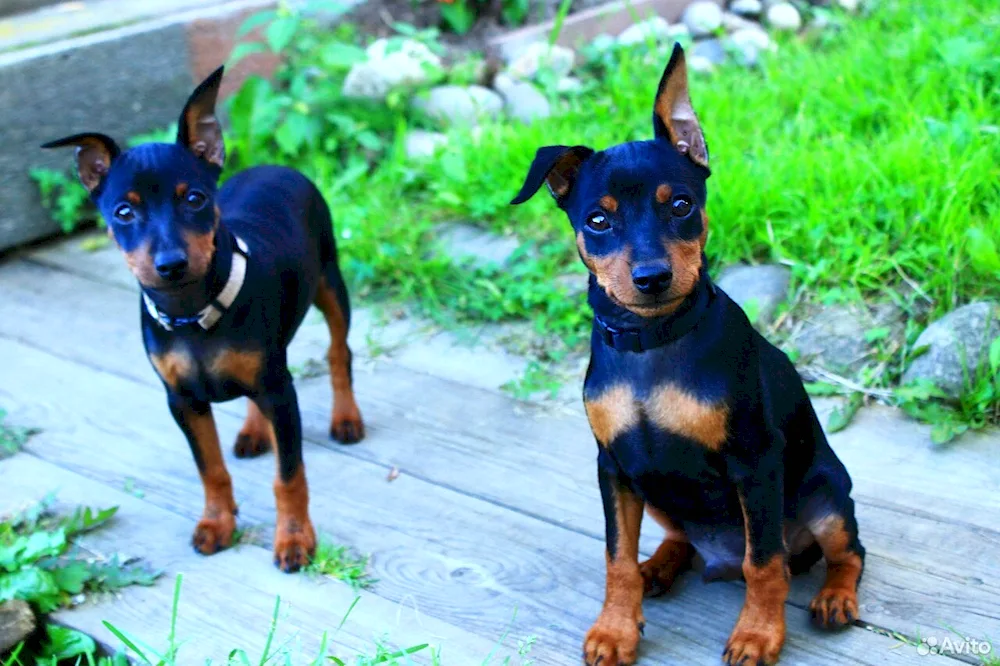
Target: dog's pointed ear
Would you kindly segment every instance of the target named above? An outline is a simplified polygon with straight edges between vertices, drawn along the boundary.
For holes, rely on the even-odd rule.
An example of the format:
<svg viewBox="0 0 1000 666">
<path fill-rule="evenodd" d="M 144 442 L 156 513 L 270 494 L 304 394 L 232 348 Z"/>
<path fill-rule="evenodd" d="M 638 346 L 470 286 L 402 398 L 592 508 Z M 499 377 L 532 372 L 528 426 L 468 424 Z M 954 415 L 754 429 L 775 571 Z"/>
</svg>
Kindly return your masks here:
<svg viewBox="0 0 1000 666">
<path fill-rule="evenodd" d="M 200 84 L 191 95 L 182 112 L 178 124 L 177 142 L 188 147 L 196 156 L 220 168 L 224 166 L 225 152 L 221 124 L 215 109 L 220 85 L 223 77 L 224 67 L 220 67 Z"/>
<path fill-rule="evenodd" d="M 587 146 L 565 146 L 559 145 L 539 148 L 531 165 L 521 189 L 517 196 L 512 200 L 510 204 L 521 204 L 531 198 L 544 183 L 561 208 L 573 185 L 581 166 L 595 151 Z"/>
<path fill-rule="evenodd" d="M 78 175 L 83 185 L 92 193 L 98 188 L 110 168 L 112 163 L 120 154 L 120 149 L 114 140 L 105 135 L 97 133 L 81 133 L 46 143 L 40 146 L 45 149 L 72 146 L 76 148 L 75 153 Z"/>
<path fill-rule="evenodd" d="M 680 153 L 687 155 L 695 164 L 709 168 L 708 148 L 700 125 L 690 99 L 686 61 L 684 51 L 679 43 L 675 43 L 671 57 L 660 80 L 654 105 L 653 120 L 655 137 L 668 139 Z"/>
</svg>

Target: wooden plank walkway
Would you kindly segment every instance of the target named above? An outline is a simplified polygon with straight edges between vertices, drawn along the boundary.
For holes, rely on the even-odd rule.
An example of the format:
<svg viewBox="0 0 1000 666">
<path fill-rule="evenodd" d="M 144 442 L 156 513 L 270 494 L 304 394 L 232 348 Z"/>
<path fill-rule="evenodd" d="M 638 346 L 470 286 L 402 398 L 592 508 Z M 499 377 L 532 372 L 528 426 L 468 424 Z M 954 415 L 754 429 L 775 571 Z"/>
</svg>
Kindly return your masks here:
<svg viewBox="0 0 1000 666">
<path fill-rule="evenodd" d="M 594 467 L 594 444 L 577 399 L 552 407 L 513 402 L 495 388 L 518 373 L 523 361 L 507 354 L 466 345 L 407 320 L 387 322 L 360 307 L 351 340 L 358 357 L 356 386 L 370 434 L 361 446 L 340 447 L 326 440 L 330 395 L 325 376 L 298 380 L 314 521 L 321 532 L 372 556 L 377 585 L 363 597 L 333 641 L 343 657 L 387 632 L 395 645 L 439 644 L 446 665 L 480 665 L 508 626 L 511 633 L 500 655 L 516 654 L 516 638 L 538 637 L 531 655 L 539 665 L 578 664 L 582 636 L 599 611 L 603 593 L 603 520 Z M 208 558 L 193 554 L 188 539 L 201 510 L 202 492 L 188 449 L 166 409 L 163 391 L 142 352 L 135 287 L 116 251 L 83 252 L 75 238 L 0 261 L 0 402 L 15 423 L 43 428 L 22 453 L 0 463 L 0 511 L 58 488 L 61 503 L 122 506 L 113 525 L 89 538 L 92 549 L 144 557 L 168 573 L 155 588 L 128 588 L 120 598 L 62 612 L 58 619 L 115 645 L 101 619 L 155 642 L 167 637 L 173 578 L 182 572 L 185 580 L 178 626 L 184 663 L 222 662 L 233 647 L 261 650 L 277 594 L 284 600 L 279 635 L 315 651 L 323 631 L 335 629 L 356 595 L 341 583 L 280 574 L 271 565 L 269 545 L 244 545 Z M 1000 436 L 969 436 L 945 451 L 931 448 L 928 430 L 887 409 L 867 409 L 849 429 L 830 438 L 854 477 L 862 537 L 870 555 L 861 588 L 862 624 L 834 636 L 810 628 L 805 610 L 821 579 L 822 567 L 794 581 L 788 606 L 789 636 L 781 664 L 954 664 L 953 658 L 918 655 L 915 647 L 872 630 L 876 628 L 910 637 L 961 635 L 1000 642 Z M 647 628 L 640 655 L 642 664 L 715 664 L 742 603 L 743 586 L 736 583 L 705 584 L 689 573 L 668 597 L 646 602 Z M 237 460 L 227 451 L 243 526 L 260 526 L 266 540 L 273 525 L 272 464 L 264 460 Z M 318 317 L 309 317 L 292 349 L 293 364 L 324 358 L 327 330 Z M 232 442 L 245 414 L 241 400 L 215 409 L 222 442 Z M 661 533 L 648 521 L 642 549 L 654 550 Z M 367 353 L 370 339 L 396 350 L 388 358 Z M 124 490 L 128 478 L 143 493 L 141 498 Z"/>
</svg>

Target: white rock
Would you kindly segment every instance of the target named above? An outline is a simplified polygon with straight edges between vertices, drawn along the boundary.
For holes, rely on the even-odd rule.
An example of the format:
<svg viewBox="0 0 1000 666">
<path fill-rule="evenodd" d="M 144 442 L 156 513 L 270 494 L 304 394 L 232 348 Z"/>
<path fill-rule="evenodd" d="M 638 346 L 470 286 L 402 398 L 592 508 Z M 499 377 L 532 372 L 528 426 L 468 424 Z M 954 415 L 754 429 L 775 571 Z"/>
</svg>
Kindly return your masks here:
<svg viewBox="0 0 1000 666">
<path fill-rule="evenodd" d="M 343 96 L 383 99 L 394 87 L 419 85 L 430 80 L 433 70 L 441 68 L 441 60 L 423 44 L 414 40 L 399 40 L 379 39 L 366 49 L 368 60 L 353 65 L 345 78 L 342 90 Z"/>
<path fill-rule="evenodd" d="M 772 48 L 771 39 L 763 29 L 758 27 L 734 31 L 727 39 L 741 55 L 741 63 L 747 66 L 753 66 L 757 64 L 761 52 Z"/>
<path fill-rule="evenodd" d="M 551 113 L 550 103 L 547 98 L 532 84 L 525 82 L 517 82 L 503 90 L 505 111 L 509 116 L 525 123 L 530 124 L 534 119 L 548 117 Z"/>
<path fill-rule="evenodd" d="M 738 15 L 749 17 L 757 17 L 763 12 L 763 3 L 759 0 L 734 0 L 730 3 L 729 10 Z"/>
<path fill-rule="evenodd" d="M 860 5 L 860 0 L 837 0 L 837 4 L 846 11 L 854 13 L 859 9 Z"/>
<path fill-rule="evenodd" d="M 775 30 L 792 31 L 796 31 L 800 29 L 802 25 L 802 18 L 798 11 L 792 4 L 785 2 L 781 2 L 771 6 L 767 11 L 767 21 Z"/>
<path fill-rule="evenodd" d="M 519 82 L 507 73 L 501 72 L 494 77 L 493 88 L 503 96 L 506 95 L 506 92 L 518 84 Z"/>
<path fill-rule="evenodd" d="M 651 38 L 655 41 L 661 41 L 669 38 L 670 32 L 670 25 L 668 21 L 660 16 L 654 16 L 648 19 L 632 25 L 627 28 L 617 36 L 617 43 L 621 45 L 632 45 L 645 42 Z"/>
<path fill-rule="evenodd" d="M 690 30 L 686 24 L 682 23 L 678 23 L 670 26 L 668 34 L 669 39 L 675 41 L 691 37 L 692 35 Z"/>
<path fill-rule="evenodd" d="M 741 29 L 756 27 L 759 25 L 756 22 L 731 12 L 727 12 L 723 14 L 723 19 L 722 24 L 727 32 L 732 32 Z"/>
<path fill-rule="evenodd" d="M 367 47 L 366 52 L 370 60 L 383 60 L 390 56 L 401 53 L 412 59 L 419 61 L 441 66 L 441 59 L 431 51 L 429 47 L 417 40 L 393 38 L 380 38 Z"/>
<path fill-rule="evenodd" d="M 497 117 L 503 108 L 503 100 L 496 92 L 481 86 L 467 86 L 445 85 L 432 88 L 427 97 L 414 99 L 414 105 L 429 116 L 453 124 L 475 125 L 482 117 Z"/>
<path fill-rule="evenodd" d="M 557 92 L 562 93 L 574 93 L 580 91 L 583 87 L 582 81 L 578 78 L 570 76 L 561 79 L 557 82 L 556 87 Z"/>
<path fill-rule="evenodd" d="M 682 21 L 689 29 L 692 35 L 696 37 L 709 35 L 715 32 L 722 24 L 723 11 L 717 3 L 704 0 L 699 0 L 689 5 L 683 14 Z"/>
<path fill-rule="evenodd" d="M 706 59 L 715 65 L 721 65 L 726 61 L 727 53 L 721 41 L 713 38 L 714 39 L 707 39 L 696 42 L 692 50 L 692 56 L 701 57 Z"/>
<path fill-rule="evenodd" d="M 687 61 L 687 65 L 690 70 L 699 73 L 711 74 L 715 69 L 715 64 L 707 57 L 700 55 L 691 55 Z"/>
<path fill-rule="evenodd" d="M 611 50 L 616 46 L 617 42 L 615 37 L 607 33 L 601 33 L 594 38 L 591 43 L 591 48 L 592 48 L 599 52 L 605 52 Z"/>
<path fill-rule="evenodd" d="M 441 133 L 421 130 L 412 130 L 407 135 L 405 141 L 405 152 L 407 156 L 412 159 L 421 159 L 433 156 L 433 155 L 439 147 L 447 144 L 447 136 Z"/>
<path fill-rule="evenodd" d="M 540 69 L 544 67 L 551 69 L 558 76 L 567 76 L 572 69 L 575 61 L 575 52 L 571 49 L 557 45 L 549 46 L 548 42 L 536 42 L 529 45 L 517 55 L 508 67 L 508 73 L 518 79 L 530 79 L 535 77 Z"/>
</svg>

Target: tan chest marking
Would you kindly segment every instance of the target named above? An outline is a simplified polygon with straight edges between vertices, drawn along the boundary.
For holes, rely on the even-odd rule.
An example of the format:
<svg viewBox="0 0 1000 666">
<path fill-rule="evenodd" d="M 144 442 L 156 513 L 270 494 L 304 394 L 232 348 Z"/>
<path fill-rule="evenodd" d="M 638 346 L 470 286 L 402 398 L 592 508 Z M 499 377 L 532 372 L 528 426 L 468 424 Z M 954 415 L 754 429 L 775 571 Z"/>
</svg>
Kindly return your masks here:
<svg viewBox="0 0 1000 666">
<path fill-rule="evenodd" d="M 235 380 L 245 387 L 251 387 L 256 386 L 263 364 L 263 353 L 255 351 L 224 350 L 213 357 L 209 369 L 210 374 L 216 377 Z"/>
<path fill-rule="evenodd" d="M 639 422 L 640 414 L 640 408 L 630 387 L 623 384 L 613 386 L 603 392 L 594 399 L 585 401 L 585 409 L 593 432 L 596 438 L 602 445 L 607 446 L 617 437 L 632 428 Z"/>
<path fill-rule="evenodd" d="M 195 371 L 195 363 L 191 355 L 186 350 L 172 350 L 160 355 L 150 355 L 150 359 L 157 373 L 170 388 L 176 389 L 181 381 L 192 376 Z"/>
<path fill-rule="evenodd" d="M 654 390 L 646 402 L 647 415 L 651 422 L 661 429 L 690 439 L 713 451 L 718 451 L 727 439 L 728 408 L 723 404 L 717 404 L 702 402 L 687 392 L 671 384 L 667 384 Z"/>
</svg>

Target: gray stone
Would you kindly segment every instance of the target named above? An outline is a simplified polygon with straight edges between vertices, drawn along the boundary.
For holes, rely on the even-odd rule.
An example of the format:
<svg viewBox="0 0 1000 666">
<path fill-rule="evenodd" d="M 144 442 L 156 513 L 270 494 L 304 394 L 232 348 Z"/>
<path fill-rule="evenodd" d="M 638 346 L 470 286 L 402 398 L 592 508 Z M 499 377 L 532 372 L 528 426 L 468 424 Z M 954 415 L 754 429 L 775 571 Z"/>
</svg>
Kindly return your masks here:
<svg viewBox="0 0 1000 666">
<path fill-rule="evenodd" d="M 688 26 L 683 23 L 678 23 L 676 24 L 672 24 L 668 32 L 668 38 L 672 41 L 678 41 L 692 38 L 692 34 Z"/>
<path fill-rule="evenodd" d="M 614 49 L 618 43 L 616 37 L 613 36 L 607 33 L 601 33 L 592 40 L 590 46 L 593 49 L 599 53 L 604 53 Z"/>
<path fill-rule="evenodd" d="M 705 0 L 699 0 L 689 5 L 684 12 L 682 20 L 694 37 L 710 35 L 721 27 L 723 12 L 718 4 Z"/>
<path fill-rule="evenodd" d="M 726 60 L 727 54 L 722 42 L 718 39 L 713 38 L 697 41 L 692 50 L 692 57 L 698 57 L 706 59 L 714 65 L 718 65 L 723 64 Z"/>
<path fill-rule="evenodd" d="M 557 92 L 562 93 L 576 93 L 583 89 L 583 82 L 578 78 L 570 76 L 568 77 L 563 77 L 557 82 L 556 87 Z"/>
<path fill-rule="evenodd" d="M 755 266 L 738 265 L 728 267 L 720 273 L 717 283 L 734 301 L 751 314 L 756 310 L 756 323 L 766 324 L 772 322 L 777 307 L 786 300 L 790 279 L 790 269 L 780 265 L 759 265 Z"/>
<path fill-rule="evenodd" d="M 732 32 L 738 30 L 745 29 L 760 28 L 759 24 L 755 21 L 751 20 L 730 12 L 726 12 L 723 16 L 722 27 L 728 32 Z"/>
<path fill-rule="evenodd" d="M 127 137 L 165 127 L 176 120 L 193 86 L 188 68 L 177 63 L 187 63 L 187 39 L 184 25 L 176 24 L 140 30 L 133 28 L 83 37 L 58 46 L 48 46 L 0 55 L 0 124 L 3 136 L 3 148 L 0 152 L 0 250 L 58 233 L 60 229 L 41 206 L 36 185 L 29 177 L 29 170 L 37 167 L 68 171 L 74 162 L 72 149 L 39 150 L 40 143 L 79 132 L 100 131 L 124 141 Z"/>
<path fill-rule="evenodd" d="M 709 74 L 713 73 L 715 71 L 716 65 L 706 57 L 698 55 L 693 55 L 687 60 L 687 65 L 690 71 L 698 73 Z"/>
<path fill-rule="evenodd" d="M 4 654 L 26 639 L 36 628 L 36 622 L 33 611 L 27 602 L 20 600 L 12 600 L 0 604 L 0 655 Z"/>
<path fill-rule="evenodd" d="M 521 243 L 518 239 L 495 234 L 470 224 L 458 224 L 443 225 L 438 238 L 447 255 L 454 261 L 459 262 L 472 261 L 477 267 L 486 267 L 492 265 L 503 266 Z"/>
<path fill-rule="evenodd" d="M 617 43 L 624 46 L 646 42 L 650 38 L 656 41 L 663 41 L 670 38 L 670 25 L 668 21 L 660 16 L 654 16 L 648 19 L 632 25 L 627 28 L 617 36 Z"/>
<path fill-rule="evenodd" d="M 557 45 L 550 46 L 547 42 L 535 42 L 525 47 L 513 60 L 508 67 L 508 73 L 515 78 L 522 79 L 530 79 L 535 77 L 541 68 L 548 68 L 558 77 L 568 75 L 574 66 L 575 58 L 575 53 L 572 49 Z"/>
<path fill-rule="evenodd" d="M 800 14 L 793 4 L 785 2 L 780 2 L 769 7 L 766 14 L 769 25 L 776 30 L 787 31 L 798 31 L 802 26 L 802 19 Z"/>
<path fill-rule="evenodd" d="M 847 11 L 852 13 L 857 12 L 861 4 L 860 0 L 837 0 L 837 4 L 843 9 Z"/>
<path fill-rule="evenodd" d="M 447 144 L 447 136 L 441 133 L 421 130 L 411 130 L 407 135 L 405 141 L 405 152 L 407 156 L 412 159 L 422 159 L 430 157 L 434 155 L 438 148 Z"/>
<path fill-rule="evenodd" d="M 729 9 L 732 13 L 747 17 L 758 17 L 763 11 L 763 3 L 759 0 L 734 0 L 729 4 Z"/>
<path fill-rule="evenodd" d="M 801 355 L 801 363 L 816 363 L 834 372 L 846 374 L 852 374 L 862 367 L 870 351 L 865 335 L 870 327 L 869 317 L 853 308 L 839 305 L 823 309 L 807 320 L 797 335 L 792 339 L 792 343 Z"/>
<path fill-rule="evenodd" d="M 588 291 L 589 285 L 587 273 L 568 273 L 555 277 L 554 282 L 566 292 L 567 296 L 575 298 L 583 297 Z"/>
<path fill-rule="evenodd" d="M 738 52 L 742 65 L 753 66 L 757 64 L 761 52 L 772 48 L 772 42 L 767 33 L 761 27 L 738 30 L 728 36 L 727 41 Z"/>
<path fill-rule="evenodd" d="M 428 82 L 441 67 L 441 60 L 423 44 L 414 40 L 384 39 L 373 42 L 366 51 L 368 59 L 353 65 L 345 78 L 342 89 L 342 94 L 347 97 L 378 99 L 384 99 L 393 88 L 404 86 L 415 86 Z"/>
<path fill-rule="evenodd" d="M 965 386 L 965 372 L 972 378 L 980 368 L 988 363 L 988 351 L 991 344 L 1000 334 L 1000 305 L 988 302 L 976 302 L 958 308 L 928 326 L 916 340 L 915 348 L 928 347 L 927 352 L 913 360 L 903 376 L 903 384 L 922 379 L 930 380 L 951 397 L 956 398 L 960 396 Z"/>
<path fill-rule="evenodd" d="M 476 125 L 482 117 L 497 117 L 503 108 L 503 100 L 496 92 L 481 86 L 464 86 L 446 85 L 432 88 L 426 98 L 416 98 L 413 102 L 414 106 L 432 118 L 452 124 Z"/>
<path fill-rule="evenodd" d="M 548 117 L 551 113 L 551 108 L 548 99 L 532 84 L 525 82 L 516 82 L 501 92 L 504 98 L 504 108 L 507 114 L 513 118 L 529 124 L 535 119 Z"/>
</svg>

